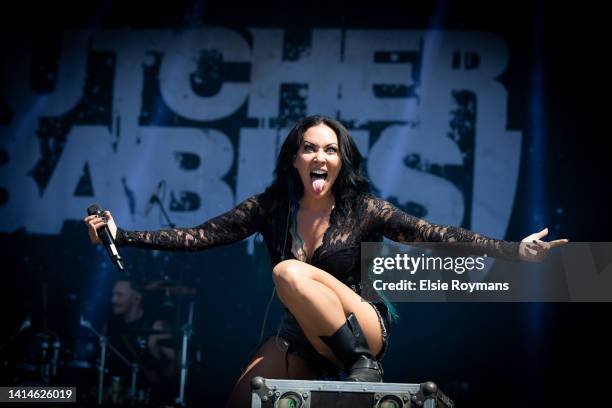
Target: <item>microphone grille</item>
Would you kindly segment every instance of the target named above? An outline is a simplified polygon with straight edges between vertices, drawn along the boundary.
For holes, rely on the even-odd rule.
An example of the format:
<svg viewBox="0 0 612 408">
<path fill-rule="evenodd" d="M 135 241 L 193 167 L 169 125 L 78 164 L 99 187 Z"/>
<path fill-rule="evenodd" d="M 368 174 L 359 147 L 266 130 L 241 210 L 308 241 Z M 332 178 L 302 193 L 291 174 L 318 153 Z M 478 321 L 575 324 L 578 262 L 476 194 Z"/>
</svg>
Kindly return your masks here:
<svg viewBox="0 0 612 408">
<path fill-rule="evenodd" d="M 89 206 L 87 210 L 88 214 L 89 215 L 93 215 L 101 211 L 99 205 L 97 204 L 93 204 Z"/>
</svg>

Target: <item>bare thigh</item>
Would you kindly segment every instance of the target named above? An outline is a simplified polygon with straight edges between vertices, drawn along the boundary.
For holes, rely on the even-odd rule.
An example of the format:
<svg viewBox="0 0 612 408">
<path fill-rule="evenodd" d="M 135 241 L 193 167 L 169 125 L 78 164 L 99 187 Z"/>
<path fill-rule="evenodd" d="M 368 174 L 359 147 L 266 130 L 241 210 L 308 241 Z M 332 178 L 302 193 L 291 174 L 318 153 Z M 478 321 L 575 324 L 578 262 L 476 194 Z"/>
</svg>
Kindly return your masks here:
<svg viewBox="0 0 612 408">
<path fill-rule="evenodd" d="M 312 279 L 330 288 L 337 296 L 341 304 L 345 316 L 354 313 L 365 336 L 373 355 L 377 355 L 382 349 L 383 342 L 381 325 L 377 314 L 374 308 L 370 303 L 363 301 L 361 297 L 346 285 L 329 273 L 323 270 L 306 263 L 296 260 L 285 260 L 274 267 L 273 278 L 278 289 L 279 285 L 291 288 L 300 287 L 300 279 Z M 332 333 L 317 333 L 317 336 L 308 336 L 311 343 L 321 354 L 328 355 L 330 351 L 327 346 L 317 337 L 321 335 L 328 335 Z M 301 327 L 306 331 L 309 327 Z"/>
<path fill-rule="evenodd" d="M 266 378 L 281 379 L 299 379 L 310 380 L 316 378 L 316 375 L 308 365 L 306 361 L 300 357 L 292 354 L 288 354 L 288 370 L 287 370 L 285 357 L 287 347 L 285 341 L 281 338 L 271 337 L 263 344 L 249 363 L 237 381 L 231 393 L 227 403 L 226 408 L 239 408 L 251 406 L 251 391 L 250 382 L 252 377 L 259 376 Z"/>
</svg>

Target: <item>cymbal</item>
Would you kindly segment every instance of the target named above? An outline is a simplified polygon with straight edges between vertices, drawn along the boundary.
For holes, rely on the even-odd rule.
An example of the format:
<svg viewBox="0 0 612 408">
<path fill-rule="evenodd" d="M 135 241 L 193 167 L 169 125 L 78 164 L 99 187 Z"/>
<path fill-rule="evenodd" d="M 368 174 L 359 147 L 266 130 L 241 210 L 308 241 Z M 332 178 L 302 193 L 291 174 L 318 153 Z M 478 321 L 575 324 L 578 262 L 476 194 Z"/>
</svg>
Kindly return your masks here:
<svg viewBox="0 0 612 408">
<path fill-rule="evenodd" d="M 195 296 L 197 293 L 197 289 L 193 287 L 187 286 L 178 286 L 176 282 L 163 280 L 165 281 L 154 281 L 145 285 L 144 290 L 146 292 L 165 292 L 166 295 L 179 296 Z"/>
</svg>

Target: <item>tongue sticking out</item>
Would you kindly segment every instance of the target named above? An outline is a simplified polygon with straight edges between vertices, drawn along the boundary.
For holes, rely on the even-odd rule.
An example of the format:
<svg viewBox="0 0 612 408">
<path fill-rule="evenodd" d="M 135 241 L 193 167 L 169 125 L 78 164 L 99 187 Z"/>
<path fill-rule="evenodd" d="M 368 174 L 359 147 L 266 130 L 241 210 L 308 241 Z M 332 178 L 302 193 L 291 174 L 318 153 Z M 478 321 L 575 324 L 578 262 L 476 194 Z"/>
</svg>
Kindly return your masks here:
<svg viewBox="0 0 612 408">
<path fill-rule="evenodd" d="M 322 192 L 324 187 L 325 180 L 320 178 L 312 180 L 312 186 L 314 191 L 318 194 Z"/>
</svg>

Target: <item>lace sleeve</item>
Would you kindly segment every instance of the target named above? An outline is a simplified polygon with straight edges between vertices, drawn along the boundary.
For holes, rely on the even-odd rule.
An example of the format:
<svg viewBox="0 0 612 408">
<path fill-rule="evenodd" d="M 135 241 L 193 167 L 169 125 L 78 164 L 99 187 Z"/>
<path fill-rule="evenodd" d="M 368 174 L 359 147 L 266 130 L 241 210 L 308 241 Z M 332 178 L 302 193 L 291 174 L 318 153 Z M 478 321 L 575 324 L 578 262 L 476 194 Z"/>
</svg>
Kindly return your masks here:
<svg viewBox="0 0 612 408">
<path fill-rule="evenodd" d="M 367 217 L 372 219 L 376 228 L 386 237 L 397 242 L 445 242 L 449 243 L 456 242 L 472 243 L 471 247 L 478 253 L 486 253 L 496 256 L 509 259 L 519 259 L 519 243 L 490 238 L 459 227 L 444 225 L 434 224 L 407 214 L 387 201 L 373 197 L 368 197 L 367 210 Z"/>
<path fill-rule="evenodd" d="M 142 248 L 168 250 L 199 250 L 228 244 L 239 241 L 260 230 L 261 222 L 263 216 L 258 194 L 249 198 L 231 210 L 192 228 L 179 228 L 156 231 L 129 231 L 118 229 L 115 242 L 119 246 L 129 246 Z"/>
</svg>

